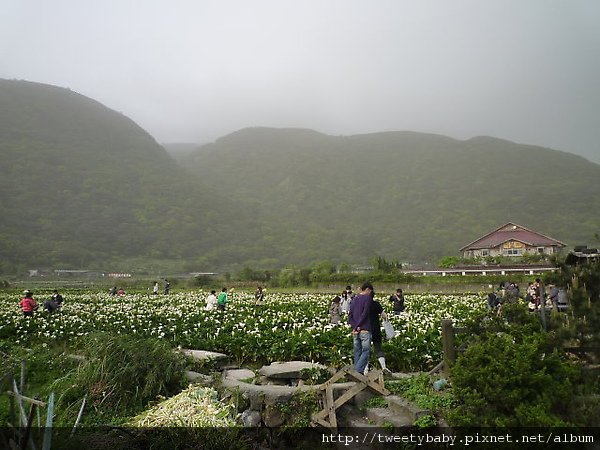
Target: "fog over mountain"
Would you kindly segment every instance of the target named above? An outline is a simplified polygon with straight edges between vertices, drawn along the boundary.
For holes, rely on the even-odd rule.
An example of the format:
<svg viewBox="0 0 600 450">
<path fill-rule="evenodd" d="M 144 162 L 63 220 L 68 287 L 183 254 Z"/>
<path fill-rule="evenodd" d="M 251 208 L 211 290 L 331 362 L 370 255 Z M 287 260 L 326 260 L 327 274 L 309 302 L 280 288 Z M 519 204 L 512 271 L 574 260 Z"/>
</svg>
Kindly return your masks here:
<svg viewBox="0 0 600 450">
<path fill-rule="evenodd" d="M 444 255 L 456 255 L 460 247 L 509 220 L 551 236 L 572 246 L 590 241 L 599 228 L 600 193 L 600 165 L 569 153 L 487 137 L 458 140 L 440 135 L 411 132 L 385 132 L 338 137 L 306 129 L 245 128 L 193 150 L 185 145 L 177 163 L 146 131 L 129 118 L 88 97 L 54 85 L 0 79 L 0 272 L 13 273 L 33 267 L 75 267 L 133 271 L 145 270 L 192 271 L 236 271 L 246 266 L 264 268 L 312 264 L 319 261 L 365 265 L 375 256 L 408 262 L 435 261 Z"/>
<path fill-rule="evenodd" d="M 600 2 L 580 0 L 569 2 L 549 0 L 486 2 L 474 0 L 378 0 L 372 3 L 358 0 L 331 0 L 181 1 L 149 0 L 144 2 L 57 0 L 52 2 L 4 0 L 0 9 L 0 78 L 26 80 L 66 87 L 103 103 L 129 117 L 161 143 L 183 142 L 208 143 L 239 129 L 256 126 L 310 128 L 332 136 L 403 130 L 439 134 L 463 140 L 483 135 L 570 152 L 600 163 L 600 128 L 597 123 L 600 103 L 600 26 Z"/>
</svg>

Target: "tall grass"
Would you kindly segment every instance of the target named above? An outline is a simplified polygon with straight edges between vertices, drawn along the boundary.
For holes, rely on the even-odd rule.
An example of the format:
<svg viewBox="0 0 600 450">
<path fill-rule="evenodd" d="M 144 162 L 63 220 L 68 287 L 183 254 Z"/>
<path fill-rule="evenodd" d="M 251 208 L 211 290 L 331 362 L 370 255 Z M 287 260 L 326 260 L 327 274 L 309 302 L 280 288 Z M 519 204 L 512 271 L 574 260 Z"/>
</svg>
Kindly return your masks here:
<svg viewBox="0 0 600 450">
<path fill-rule="evenodd" d="M 83 396 L 87 395 L 91 416 L 102 416 L 104 421 L 107 416 L 123 416 L 145 407 L 149 401 L 156 400 L 158 396 L 170 396 L 180 391 L 183 384 L 183 374 L 185 367 L 185 357 L 174 352 L 167 342 L 156 339 L 143 338 L 134 336 L 96 333 L 89 336 L 84 343 L 83 352 L 86 358 L 73 373 L 56 383 L 66 389 L 61 399 L 66 410 L 74 411 Z"/>
</svg>

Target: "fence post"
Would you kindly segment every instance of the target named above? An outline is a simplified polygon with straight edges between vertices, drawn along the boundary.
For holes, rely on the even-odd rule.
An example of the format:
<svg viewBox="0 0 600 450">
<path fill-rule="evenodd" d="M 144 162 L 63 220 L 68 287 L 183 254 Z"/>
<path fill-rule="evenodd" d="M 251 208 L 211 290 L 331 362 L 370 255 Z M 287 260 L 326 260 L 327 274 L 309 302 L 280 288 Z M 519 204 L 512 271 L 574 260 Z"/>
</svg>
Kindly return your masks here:
<svg viewBox="0 0 600 450">
<path fill-rule="evenodd" d="M 20 393 L 21 395 L 25 395 L 25 388 L 26 368 L 26 360 L 24 357 L 21 361 L 21 365 L 20 384 Z"/>
<path fill-rule="evenodd" d="M 448 377 L 450 368 L 454 363 L 456 359 L 456 353 L 454 339 L 454 331 L 453 324 L 451 319 L 442 319 L 442 342 L 443 350 L 444 372 Z"/>
</svg>

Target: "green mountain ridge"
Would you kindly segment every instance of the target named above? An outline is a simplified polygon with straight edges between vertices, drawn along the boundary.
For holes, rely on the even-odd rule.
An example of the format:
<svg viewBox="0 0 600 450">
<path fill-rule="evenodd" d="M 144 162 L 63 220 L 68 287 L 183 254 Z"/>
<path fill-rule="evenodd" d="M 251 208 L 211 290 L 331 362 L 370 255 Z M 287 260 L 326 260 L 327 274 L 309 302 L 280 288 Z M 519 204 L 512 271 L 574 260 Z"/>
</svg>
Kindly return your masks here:
<svg viewBox="0 0 600 450">
<path fill-rule="evenodd" d="M 0 168 L 0 215 L 0 254 L 4 271 L 34 267 L 54 267 L 86 268 L 104 266 L 127 269 L 126 259 L 189 261 L 191 269 L 195 262 L 202 264 L 204 258 L 214 264 L 220 256 L 210 256 L 216 247 L 226 248 L 234 243 L 228 238 L 236 233 L 230 229 L 235 214 L 233 204 L 200 181 L 188 176 L 152 137 L 129 119 L 90 99 L 62 88 L 30 82 L 0 80 L 0 152 L 3 162 Z"/>
<path fill-rule="evenodd" d="M 227 174 L 227 182 L 219 185 L 220 193 L 252 204 L 255 211 L 269 223 L 280 224 L 287 234 L 278 237 L 277 242 L 286 241 L 289 249 L 302 249 L 298 259 L 329 258 L 335 261 L 364 261 L 375 255 L 410 261 L 434 260 L 442 255 L 456 254 L 463 245 L 510 220 L 572 244 L 589 242 L 600 229 L 599 210 L 600 166 L 568 153 L 486 137 L 476 137 L 462 142 L 445 136 L 410 132 L 389 132 L 350 136 L 330 136 L 304 129 L 249 128 L 232 134 L 201 148 L 187 159 L 185 166 L 208 183 L 213 183 L 223 174 Z"/>
<path fill-rule="evenodd" d="M 151 272 L 165 263 L 173 270 L 200 271 L 236 271 L 243 267 L 276 268 L 291 264 L 305 265 L 320 261 L 366 265 L 376 255 L 403 261 L 433 261 L 444 255 L 456 254 L 463 245 L 510 220 L 573 245 L 589 242 L 600 229 L 600 166 L 568 153 L 486 137 L 459 141 L 445 136 L 405 131 L 334 137 L 308 129 L 246 128 L 191 151 L 188 144 L 171 147 L 180 152 L 175 159 L 135 122 L 93 100 L 63 88 L 24 81 L 0 80 L 0 272 L 12 273 L 30 268 L 97 268 L 128 271 L 144 268 Z"/>
</svg>

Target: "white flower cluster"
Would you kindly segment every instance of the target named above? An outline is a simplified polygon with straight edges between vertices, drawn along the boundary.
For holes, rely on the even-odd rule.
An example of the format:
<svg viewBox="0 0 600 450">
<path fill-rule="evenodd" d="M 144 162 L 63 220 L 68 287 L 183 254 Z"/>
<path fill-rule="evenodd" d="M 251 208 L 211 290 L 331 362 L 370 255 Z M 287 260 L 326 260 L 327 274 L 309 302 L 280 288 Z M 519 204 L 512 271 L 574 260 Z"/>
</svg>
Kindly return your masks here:
<svg viewBox="0 0 600 450">
<path fill-rule="evenodd" d="M 351 359 L 351 329 L 343 322 L 336 325 L 329 324 L 328 307 L 333 295 L 311 293 L 301 294 L 267 293 L 264 305 L 255 306 L 253 292 L 236 292 L 229 295 L 229 302 L 225 312 L 205 309 L 205 292 L 182 292 L 163 297 L 150 297 L 140 294 L 112 297 L 103 293 L 83 292 L 68 295 L 60 313 L 50 314 L 37 312 L 33 318 L 23 317 L 18 307 L 18 298 L 4 293 L 0 294 L 0 338 L 18 343 L 40 340 L 69 341 L 93 332 L 109 332 L 119 334 L 133 334 L 170 340 L 174 347 L 179 346 L 224 352 L 240 360 L 282 360 L 288 358 L 299 358 L 337 364 L 349 363 Z M 404 359 L 407 366 L 416 367 L 425 366 L 440 356 L 440 341 L 441 319 L 453 318 L 459 325 L 473 314 L 485 308 L 485 298 L 481 295 L 456 295 L 410 294 L 406 297 L 406 311 L 398 316 L 391 315 L 391 303 L 385 298 L 380 299 L 398 335 L 391 341 L 384 343 L 384 350 L 397 354 L 397 358 Z"/>
</svg>

